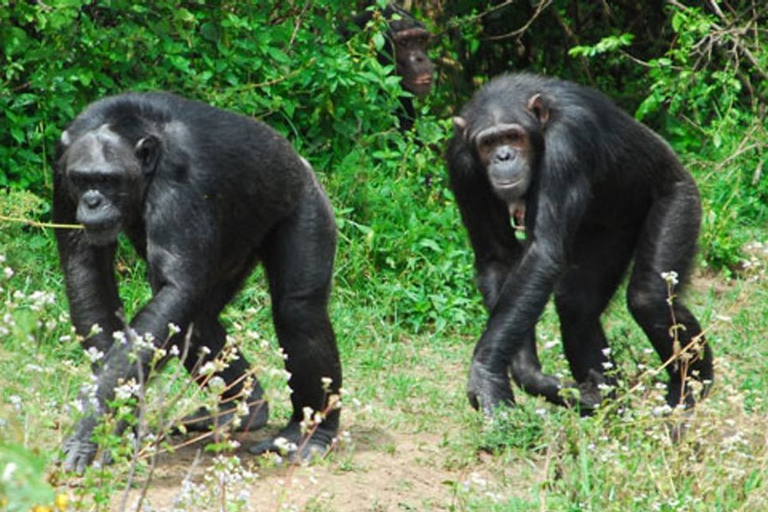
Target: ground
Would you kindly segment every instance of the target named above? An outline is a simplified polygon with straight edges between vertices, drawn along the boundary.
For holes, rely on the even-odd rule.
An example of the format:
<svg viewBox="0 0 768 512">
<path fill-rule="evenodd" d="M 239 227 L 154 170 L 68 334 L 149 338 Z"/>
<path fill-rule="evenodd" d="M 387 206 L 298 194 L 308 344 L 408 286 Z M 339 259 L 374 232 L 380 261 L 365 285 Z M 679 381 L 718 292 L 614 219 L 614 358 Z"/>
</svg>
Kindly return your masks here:
<svg viewBox="0 0 768 512">
<path fill-rule="evenodd" d="M 526 464 L 523 469 L 526 476 L 515 485 L 499 485 L 500 476 L 508 481 L 512 472 L 520 472 L 521 468 L 499 468 L 498 462 L 488 453 L 479 452 L 471 465 L 459 464 L 451 460 L 452 453 L 446 446 L 446 439 L 461 428 L 460 424 L 441 426 L 447 430 L 443 434 L 422 431 L 404 432 L 372 428 L 357 420 L 353 414 L 345 416 L 345 439 L 327 459 L 311 465 L 276 465 L 272 456 L 259 459 L 247 453 L 247 446 L 275 431 L 236 435 L 241 445 L 235 453 L 242 464 L 254 474 L 252 479 L 235 486 L 237 495 L 247 496 L 248 510 L 323 510 L 346 511 L 443 510 L 461 509 L 466 491 L 483 494 L 490 499 L 508 499 L 516 494 L 520 496 L 527 495 L 531 485 L 535 485 L 536 468 Z M 174 506 L 187 505 L 189 492 L 185 495 L 184 479 L 199 484 L 206 481 L 206 470 L 215 465 L 215 455 L 202 451 L 202 443 L 159 456 L 150 487 L 145 496 L 145 504 L 151 504 L 152 510 L 174 510 Z M 117 493 L 113 500 L 112 510 L 121 511 L 125 499 L 129 510 L 134 510 L 143 490 L 135 489 L 127 493 Z M 210 497 L 214 493 L 209 486 L 200 491 Z M 172 438 L 174 443 L 183 443 L 187 438 L 179 436 Z M 234 473 L 244 473 L 241 468 Z"/>
</svg>

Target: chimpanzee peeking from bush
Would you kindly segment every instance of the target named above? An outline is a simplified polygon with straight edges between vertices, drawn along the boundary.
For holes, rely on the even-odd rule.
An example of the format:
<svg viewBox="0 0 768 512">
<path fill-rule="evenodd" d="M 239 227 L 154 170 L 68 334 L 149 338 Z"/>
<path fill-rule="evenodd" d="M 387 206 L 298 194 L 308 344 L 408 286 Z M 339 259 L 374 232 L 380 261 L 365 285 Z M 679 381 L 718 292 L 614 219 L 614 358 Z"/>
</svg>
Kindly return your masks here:
<svg viewBox="0 0 768 512">
<path fill-rule="evenodd" d="M 396 74 L 402 78 L 401 84 L 402 88 L 419 98 L 423 98 L 431 91 L 434 74 L 434 66 L 427 54 L 429 44 L 430 34 L 421 22 L 416 19 L 411 13 L 397 6 L 389 4 L 381 11 L 381 15 L 387 22 L 387 28 L 383 50 L 379 55 L 379 59 L 382 64 L 390 64 L 394 61 Z M 402 112 L 398 112 L 399 128 L 404 131 L 410 130 L 413 126 L 416 114 L 412 99 L 408 97 L 401 97 Z M 360 28 L 364 28 L 374 15 L 374 11 L 368 9 L 354 18 L 353 24 Z M 342 31 L 346 38 L 352 35 L 347 31 Z"/>
<path fill-rule="evenodd" d="M 701 336 L 701 327 L 679 298 L 695 254 L 702 210 L 696 185 L 665 141 L 622 111 L 599 92 L 565 81 L 526 74 L 510 74 L 498 77 L 479 90 L 454 121 L 455 131 L 447 152 L 451 188 L 455 196 L 474 251 L 478 285 L 491 318 L 475 348 L 469 373 L 468 396 L 472 405 L 490 416 L 497 406 L 514 403 L 508 375 L 525 391 L 561 405 L 578 405 L 587 413 L 601 402 L 600 385 L 613 383 L 604 371 L 611 361 L 600 317 L 634 258 L 627 294 L 629 309 L 664 362 L 688 345 L 693 345 L 680 360 L 666 366 L 670 379 L 667 397 L 669 405 L 692 405 L 695 400 L 686 382 L 688 376 L 702 382 L 705 394 L 713 378 L 712 352 Z M 560 320 L 565 354 L 577 386 L 564 394 L 560 380 L 542 372 L 535 345 L 534 327 L 552 293 Z M 675 272 L 680 282 L 669 305 L 668 281 Z M 512 222 L 525 231 L 525 243 L 517 241 Z"/>
<path fill-rule="evenodd" d="M 56 230 L 72 320 L 78 334 L 87 337 L 96 323 L 102 331 L 86 338 L 83 344 L 106 354 L 97 366 L 95 400 L 84 399 L 88 412 L 65 443 L 64 469 L 82 471 L 93 460 L 97 447 L 90 437 L 120 383 L 145 377 L 154 351 L 148 347 L 139 350 L 138 361 L 129 355 L 141 337 L 159 347 L 168 341 L 180 349 L 185 367 L 198 379 L 198 370 L 223 350 L 226 334 L 219 317 L 259 260 L 264 264 L 269 285 L 275 327 L 291 378 L 293 416 L 278 436 L 299 444 L 304 406 L 322 412 L 341 385 L 341 369 L 335 338 L 327 311 L 336 241 L 336 229 L 331 206 L 309 165 L 280 134 L 260 122 L 170 94 L 150 93 L 113 96 L 93 103 L 77 117 L 60 137 L 54 180 L 54 218 L 57 223 L 82 224 L 85 230 Z M 113 267 L 117 234 L 123 231 L 146 262 L 153 297 L 127 326 L 118 316 L 122 308 Z M 222 408 L 234 416 L 236 397 L 242 393 L 250 365 L 242 355 L 216 374 L 228 385 L 221 398 Z M 332 409 L 298 456 L 305 457 L 328 448 L 338 429 L 339 411 Z M 248 398 L 249 409 L 240 425 L 253 430 L 266 425 L 268 410 L 257 382 Z M 272 439 L 252 448 L 256 453 L 277 449 Z M 209 428 L 212 422 L 199 415 L 189 428 Z M 125 342 L 115 341 L 114 332 L 126 332 Z M 171 322 L 182 329 L 178 335 L 168 330 Z"/>
</svg>

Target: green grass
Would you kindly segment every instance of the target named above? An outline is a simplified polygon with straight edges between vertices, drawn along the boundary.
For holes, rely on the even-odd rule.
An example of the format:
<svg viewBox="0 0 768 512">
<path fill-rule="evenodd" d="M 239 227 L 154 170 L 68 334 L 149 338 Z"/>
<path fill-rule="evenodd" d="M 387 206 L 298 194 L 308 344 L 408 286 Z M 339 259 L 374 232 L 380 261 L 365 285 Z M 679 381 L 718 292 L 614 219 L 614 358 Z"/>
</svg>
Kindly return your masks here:
<svg viewBox="0 0 768 512">
<path fill-rule="evenodd" d="M 388 490 L 372 489 L 363 510 L 389 510 L 394 499 L 405 509 L 502 511 L 761 510 L 768 507 L 767 401 L 768 319 L 765 308 L 768 283 L 765 272 L 768 257 L 760 247 L 753 248 L 754 266 L 737 280 L 699 272 L 686 299 L 705 327 L 716 356 L 717 379 L 711 396 L 690 415 L 669 417 L 655 413 L 662 400 L 661 379 L 651 373 L 660 363 L 625 309 L 622 289 L 603 319 L 622 378 L 619 394 L 628 408 L 611 407 L 589 419 L 516 392 L 519 406 L 489 425 L 469 407 L 465 395 L 467 364 L 486 318 L 472 280 L 472 258 L 455 208 L 440 178 L 428 188 L 422 179 L 434 156 L 411 169 L 384 160 L 373 164 L 369 185 L 377 192 L 389 181 L 399 184 L 370 195 L 359 210 L 336 200 L 336 188 L 346 185 L 342 175 L 324 176 L 336 207 L 341 232 L 331 313 L 344 367 L 343 439 L 340 449 L 316 468 L 342 483 L 368 477 L 390 483 Z M 124 437 L 115 440 L 125 455 L 114 465 L 88 471 L 83 479 L 61 473 L 52 461 L 77 417 L 68 407 L 88 377 L 88 364 L 71 332 L 53 238 L 49 231 L 16 223 L 3 223 L 0 232 L 0 302 L 0 329 L 5 329 L 0 347 L 0 474 L 12 462 L 18 470 L 0 485 L 8 511 L 27 510 L 32 503 L 52 504 L 55 490 L 70 498 L 70 510 L 107 510 L 107 503 L 117 504 L 132 468 L 137 487 L 153 472 L 146 458 L 132 467 L 131 447 Z M 229 330 L 254 364 L 272 402 L 271 426 L 280 425 L 289 415 L 289 401 L 271 322 L 263 275 L 258 270 L 225 315 Z M 291 475 L 239 452 L 241 463 L 230 459 L 208 465 L 211 474 L 246 472 L 257 462 L 255 481 L 274 494 L 271 507 L 290 506 L 303 510 L 345 510 L 344 488 L 312 493 L 297 506 L 293 504 L 301 494 L 290 490 Z M 567 377 L 556 317 L 550 305 L 537 328 L 541 357 L 546 371 Z M 149 297 L 141 265 L 126 246 L 119 253 L 121 292 L 130 313 Z M 150 389 L 147 413 L 154 425 L 169 408 L 163 397 L 175 392 L 191 397 L 185 373 L 173 364 Z M 1 196 L 0 215 L 44 219 L 47 203 L 17 192 Z M 689 424 L 686 436 L 677 445 L 669 441 L 668 426 L 678 420 Z M 394 476 L 376 472 L 390 465 L 417 473 Z M 215 488 L 204 488 L 205 503 L 218 503 Z M 247 505 L 232 501 L 228 510 L 248 510 Z M 150 478 L 149 495 L 163 487 Z M 195 405 L 186 399 L 175 408 Z"/>
</svg>

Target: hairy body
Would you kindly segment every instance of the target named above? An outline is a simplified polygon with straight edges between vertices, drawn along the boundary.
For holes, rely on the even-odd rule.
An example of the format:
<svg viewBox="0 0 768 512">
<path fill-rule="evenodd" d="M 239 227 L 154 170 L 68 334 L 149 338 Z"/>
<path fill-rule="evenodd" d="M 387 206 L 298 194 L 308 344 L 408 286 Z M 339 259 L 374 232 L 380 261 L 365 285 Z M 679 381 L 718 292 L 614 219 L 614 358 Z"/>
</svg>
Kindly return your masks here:
<svg viewBox="0 0 768 512">
<path fill-rule="evenodd" d="M 83 470 L 93 459 L 97 447 L 90 438 L 118 383 L 147 375 L 152 350 L 140 350 L 136 363 L 129 355 L 138 336 L 159 346 L 167 341 L 178 346 L 189 336 L 184 365 L 193 375 L 206 362 L 216 357 L 225 345 L 226 333 L 218 318 L 259 260 L 264 264 L 269 283 L 274 320 L 280 344 L 287 355 L 286 366 L 291 373 L 293 416 L 282 435 L 296 442 L 304 406 L 323 411 L 329 392 L 337 392 L 341 384 L 341 371 L 335 339 L 327 311 L 336 239 L 332 209 L 309 164 L 295 152 L 286 139 L 263 123 L 171 94 L 150 93 L 113 96 L 93 103 L 74 120 L 60 138 L 54 180 L 54 220 L 59 223 L 82 223 L 85 230 L 56 230 L 72 320 L 86 347 L 94 347 L 106 355 L 94 369 L 97 386 L 94 405 L 85 399 L 88 411 L 64 446 L 66 469 Z M 113 267 L 117 234 L 123 231 L 146 263 L 153 297 L 127 325 L 118 317 L 122 308 Z M 241 393 L 250 366 L 242 354 L 218 375 L 228 384 L 221 401 L 230 402 Z M 257 429 L 267 422 L 267 409 L 260 386 L 255 382 L 245 425 Z M 309 448 L 327 448 L 338 427 L 338 410 L 329 413 Z M 115 343 L 112 333 L 127 330 L 127 343 Z M 171 322 L 181 328 L 179 335 L 168 331 Z M 330 390 L 323 389 L 323 377 L 332 379 Z M 100 325 L 101 332 L 90 336 L 92 325 Z M 256 451 L 273 449 L 271 440 Z"/>
<path fill-rule="evenodd" d="M 679 297 L 694 259 L 702 209 L 696 185 L 666 142 L 618 108 L 600 92 L 562 80 L 526 74 L 509 74 L 498 77 L 479 90 L 454 121 L 456 131 L 447 153 L 451 184 L 474 250 L 479 289 L 490 314 L 487 326 L 476 346 L 470 369 L 468 395 L 472 404 L 490 414 L 496 406 L 514 403 L 508 375 L 526 391 L 558 404 L 575 403 L 565 398 L 561 380 L 542 372 L 535 347 L 535 326 L 547 302 L 553 294 L 561 325 L 565 353 L 577 385 L 576 402 L 587 411 L 601 402 L 600 385 L 613 382 L 604 372 L 611 360 L 600 317 L 634 259 L 627 295 L 629 309 L 664 362 L 675 354 L 675 340 L 670 334 L 674 319 L 686 329 L 676 329 L 681 347 L 692 346 L 690 363 L 667 365 L 670 381 L 667 399 L 670 405 L 694 402 L 685 381 L 690 376 L 709 385 L 713 377 L 711 350 L 702 337 L 700 325 Z M 681 281 L 670 309 L 664 272 L 676 272 Z M 512 220 L 526 231 L 525 242 L 515 239 Z"/>
</svg>

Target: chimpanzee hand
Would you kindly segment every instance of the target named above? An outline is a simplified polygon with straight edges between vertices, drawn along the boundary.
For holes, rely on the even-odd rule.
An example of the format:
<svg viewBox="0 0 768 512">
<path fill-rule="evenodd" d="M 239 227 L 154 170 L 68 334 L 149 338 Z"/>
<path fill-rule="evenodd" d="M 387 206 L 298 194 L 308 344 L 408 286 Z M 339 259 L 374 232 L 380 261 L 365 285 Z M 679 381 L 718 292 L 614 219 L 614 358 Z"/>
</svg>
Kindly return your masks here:
<svg viewBox="0 0 768 512">
<path fill-rule="evenodd" d="M 64 471 L 73 471 L 81 475 L 89 465 L 94 461 L 98 448 L 97 443 L 93 442 L 91 438 L 97 422 L 96 418 L 92 416 L 88 416 L 81 419 L 75 429 L 75 433 L 63 443 L 62 448 L 64 457 L 63 464 Z"/>
<path fill-rule="evenodd" d="M 467 395 L 472 407 L 483 412 L 486 417 L 493 417 L 495 409 L 500 406 L 510 406 L 514 405 L 514 397 L 509 379 L 505 372 L 500 374 L 491 371 L 484 365 L 474 360 L 471 365 L 467 391 Z"/>
</svg>

